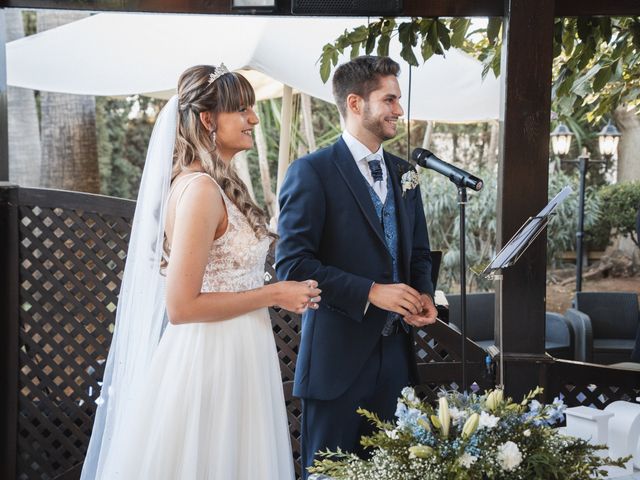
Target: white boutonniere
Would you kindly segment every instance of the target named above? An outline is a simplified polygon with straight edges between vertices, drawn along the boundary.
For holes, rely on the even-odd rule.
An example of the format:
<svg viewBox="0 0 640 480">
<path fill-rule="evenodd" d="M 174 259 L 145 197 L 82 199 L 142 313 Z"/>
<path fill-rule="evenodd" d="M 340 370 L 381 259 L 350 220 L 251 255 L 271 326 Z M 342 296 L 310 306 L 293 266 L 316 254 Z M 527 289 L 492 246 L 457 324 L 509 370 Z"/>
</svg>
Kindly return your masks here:
<svg viewBox="0 0 640 480">
<path fill-rule="evenodd" d="M 406 192 L 413 189 L 419 185 L 419 178 L 417 172 L 412 169 L 403 174 L 401 177 L 402 194 L 404 196 Z"/>
</svg>

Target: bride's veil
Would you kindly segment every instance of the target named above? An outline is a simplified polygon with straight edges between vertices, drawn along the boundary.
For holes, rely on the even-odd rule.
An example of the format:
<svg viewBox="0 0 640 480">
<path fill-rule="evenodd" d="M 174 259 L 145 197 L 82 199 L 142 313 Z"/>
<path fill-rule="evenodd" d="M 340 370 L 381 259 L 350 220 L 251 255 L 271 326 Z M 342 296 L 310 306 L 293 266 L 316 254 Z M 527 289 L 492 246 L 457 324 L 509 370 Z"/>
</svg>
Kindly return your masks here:
<svg viewBox="0 0 640 480">
<path fill-rule="evenodd" d="M 92 480 L 100 476 L 106 461 L 111 455 L 118 457 L 118 440 L 127 428 L 123 423 L 124 414 L 148 370 L 152 356 L 159 343 L 166 315 L 165 296 L 165 277 L 159 272 L 162 255 L 165 211 L 169 189 L 177 124 L 178 108 L 178 96 L 173 96 L 160 113 L 155 124 L 150 141 L 138 196 L 124 274 L 117 307 L 115 329 L 105 369 L 103 381 L 91 437 L 80 480 Z"/>
</svg>

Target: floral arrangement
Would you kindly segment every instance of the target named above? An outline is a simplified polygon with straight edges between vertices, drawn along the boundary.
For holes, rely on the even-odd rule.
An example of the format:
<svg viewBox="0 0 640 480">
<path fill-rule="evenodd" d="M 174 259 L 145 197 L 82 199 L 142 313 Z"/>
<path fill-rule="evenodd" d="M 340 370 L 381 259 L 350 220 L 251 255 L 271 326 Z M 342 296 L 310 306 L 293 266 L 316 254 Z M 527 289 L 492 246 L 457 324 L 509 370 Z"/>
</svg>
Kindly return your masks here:
<svg viewBox="0 0 640 480">
<path fill-rule="evenodd" d="M 481 395 L 442 391 L 436 408 L 419 400 L 412 388 L 406 387 L 398 401 L 395 424 L 382 421 L 373 413 L 360 409 L 359 413 L 369 419 L 378 430 L 372 435 L 361 439 L 362 445 L 371 450 L 371 458 L 365 459 L 339 450 L 321 452 L 310 472 L 328 476 L 336 480 L 444 480 L 489 479 L 494 480 L 543 479 L 582 480 L 592 478 L 603 478 L 606 474 L 602 467 L 606 465 L 622 466 L 627 459 L 613 460 L 598 453 L 603 447 L 591 445 L 583 440 L 563 435 L 552 426 L 563 420 L 566 406 L 557 397 L 552 404 L 544 405 L 535 399 L 543 390 L 538 388 L 526 395 L 521 403 L 515 403 L 509 398 L 505 399 L 500 388 Z"/>
</svg>

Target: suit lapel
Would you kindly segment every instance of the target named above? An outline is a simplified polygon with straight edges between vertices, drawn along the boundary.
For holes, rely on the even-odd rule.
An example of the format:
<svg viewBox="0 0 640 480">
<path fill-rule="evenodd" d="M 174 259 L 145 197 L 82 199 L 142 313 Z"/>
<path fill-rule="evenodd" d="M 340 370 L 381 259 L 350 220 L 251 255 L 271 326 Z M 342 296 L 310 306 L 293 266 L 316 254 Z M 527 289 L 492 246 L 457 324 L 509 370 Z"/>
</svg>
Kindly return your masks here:
<svg viewBox="0 0 640 480">
<path fill-rule="evenodd" d="M 375 210 L 366 182 L 354 160 L 352 155 L 341 137 L 334 145 L 334 154 L 332 158 L 339 172 L 353 195 L 356 202 L 374 231 L 380 240 L 386 248 L 383 229 Z"/>
<path fill-rule="evenodd" d="M 402 256 L 402 260 L 405 272 L 407 276 L 410 270 L 411 248 L 411 240 L 414 235 L 411 234 L 408 213 L 402 193 L 400 173 L 398 167 L 390 157 L 388 153 L 384 152 L 385 163 L 390 180 L 392 191 L 386 194 L 393 194 L 396 206 L 397 220 L 399 232 L 399 238 Z"/>
</svg>

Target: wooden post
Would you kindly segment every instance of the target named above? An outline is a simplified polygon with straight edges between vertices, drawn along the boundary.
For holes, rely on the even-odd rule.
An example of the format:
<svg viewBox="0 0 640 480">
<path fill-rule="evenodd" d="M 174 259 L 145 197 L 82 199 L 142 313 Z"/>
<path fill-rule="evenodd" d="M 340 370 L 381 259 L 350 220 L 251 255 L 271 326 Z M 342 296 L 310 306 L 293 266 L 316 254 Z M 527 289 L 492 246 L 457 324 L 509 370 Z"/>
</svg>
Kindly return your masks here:
<svg viewBox="0 0 640 480">
<path fill-rule="evenodd" d="M 5 181 L 9 181 L 9 165 L 8 142 L 8 114 L 7 91 L 6 51 L 5 47 L 6 43 L 6 30 L 5 9 L 1 7 L 0 12 L 0 182 Z"/>
<path fill-rule="evenodd" d="M 281 114 L 279 151 L 278 160 L 277 195 L 278 195 L 288 167 L 289 163 L 291 136 L 292 111 L 293 97 L 292 87 L 284 84 L 283 92 Z"/>
<path fill-rule="evenodd" d="M 551 84 L 552 48 L 555 0 L 506 0 L 503 30 L 502 65 L 502 98 L 500 152 L 498 179 L 497 236 L 499 247 L 505 244 L 527 219 L 541 210 L 547 202 Z M 502 310 L 505 377 L 502 381 L 509 395 L 517 399 L 540 382 L 540 365 L 545 359 L 546 234 L 539 237 L 515 265 L 505 270 L 501 291 L 496 296 L 496 312 Z M 499 340 L 500 334 L 497 321 L 495 339 Z M 526 61 L 522 56 L 526 50 Z"/>
<path fill-rule="evenodd" d="M 18 218 L 18 186 L 0 181 L 0 338 L 2 345 L 0 352 L 0 414 L 1 449 L 0 460 L 0 479 L 16 479 L 18 399 L 18 349 L 19 301 Z"/>
</svg>

